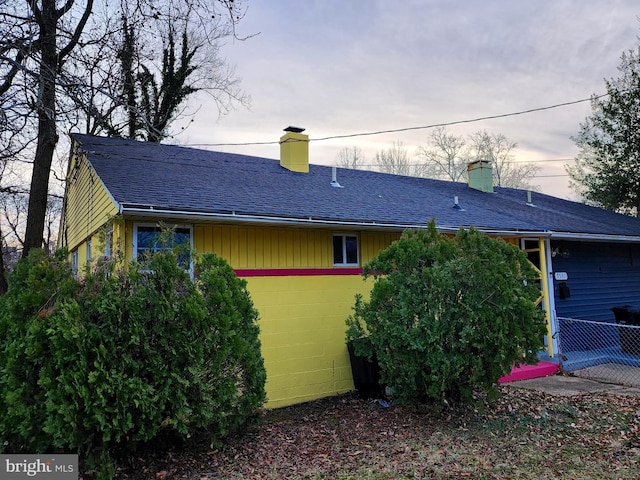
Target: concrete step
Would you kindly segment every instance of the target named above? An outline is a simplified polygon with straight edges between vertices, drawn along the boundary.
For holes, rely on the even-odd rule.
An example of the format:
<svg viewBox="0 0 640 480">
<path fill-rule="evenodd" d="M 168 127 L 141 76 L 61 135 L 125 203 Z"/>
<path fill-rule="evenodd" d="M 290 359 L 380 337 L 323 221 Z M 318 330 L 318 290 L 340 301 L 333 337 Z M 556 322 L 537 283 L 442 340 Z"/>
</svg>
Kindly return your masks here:
<svg viewBox="0 0 640 480">
<path fill-rule="evenodd" d="M 513 368 L 510 374 L 502 377 L 498 380 L 498 383 L 505 383 L 528 379 L 544 377 L 555 374 L 559 370 L 559 365 L 555 363 L 541 361 L 534 365 L 523 365 Z"/>
</svg>

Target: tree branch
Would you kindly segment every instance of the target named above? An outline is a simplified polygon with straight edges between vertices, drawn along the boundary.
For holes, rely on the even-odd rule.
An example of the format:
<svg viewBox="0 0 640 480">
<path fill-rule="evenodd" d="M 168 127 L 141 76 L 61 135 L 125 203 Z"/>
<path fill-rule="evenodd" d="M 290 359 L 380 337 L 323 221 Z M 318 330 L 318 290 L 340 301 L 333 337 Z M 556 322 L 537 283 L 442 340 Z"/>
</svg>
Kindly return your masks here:
<svg viewBox="0 0 640 480">
<path fill-rule="evenodd" d="M 83 13 L 82 17 L 76 26 L 76 28 L 71 38 L 66 46 L 60 50 L 58 57 L 58 69 L 60 69 L 63 63 L 64 58 L 74 49 L 78 42 L 86 24 L 91 14 L 93 7 L 93 0 L 87 0 L 87 4 Z M 67 4 L 71 4 L 72 6 L 74 0 L 68 0 Z"/>
</svg>

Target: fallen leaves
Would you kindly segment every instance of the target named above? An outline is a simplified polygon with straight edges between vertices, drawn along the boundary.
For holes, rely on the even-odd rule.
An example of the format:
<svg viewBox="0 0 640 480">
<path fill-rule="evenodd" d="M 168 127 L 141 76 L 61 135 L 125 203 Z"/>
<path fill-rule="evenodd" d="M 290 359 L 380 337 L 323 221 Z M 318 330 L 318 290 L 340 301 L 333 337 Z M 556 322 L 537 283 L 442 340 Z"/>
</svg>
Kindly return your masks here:
<svg viewBox="0 0 640 480">
<path fill-rule="evenodd" d="M 145 458 L 119 468 L 119 478 L 168 480 L 179 479 L 208 480 L 233 478 L 256 479 L 298 478 L 303 479 L 361 479 L 421 478 L 534 479 L 568 478 L 635 479 L 640 468 L 640 398 L 603 395 L 584 395 L 573 397 L 556 397 L 537 392 L 501 386 L 503 397 L 485 409 L 462 409 L 426 414 L 408 406 L 381 407 L 348 395 L 265 412 L 261 422 L 216 450 L 207 449 L 206 439 L 188 442 L 180 447 L 165 445 L 149 451 Z"/>
</svg>

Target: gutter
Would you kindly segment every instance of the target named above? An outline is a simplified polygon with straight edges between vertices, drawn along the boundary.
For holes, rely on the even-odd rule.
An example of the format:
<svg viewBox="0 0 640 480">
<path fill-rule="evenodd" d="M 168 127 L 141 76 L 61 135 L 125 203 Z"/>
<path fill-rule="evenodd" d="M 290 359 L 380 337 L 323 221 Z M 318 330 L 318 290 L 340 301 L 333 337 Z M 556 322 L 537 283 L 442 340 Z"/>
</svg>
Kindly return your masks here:
<svg viewBox="0 0 640 480">
<path fill-rule="evenodd" d="M 136 215 L 142 217 L 163 217 L 182 221 L 186 220 L 199 221 L 197 220 L 228 221 L 243 223 L 259 223 L 275 225 L 300 226 L 334 226 L 365 229 L 381 229 L 398 230 L 424 228 L 427 224 L 427 220 L 422 224 L 387 223 L 358 221 L 342 221 L 318 219 L 312 217 L 304 218 L 296 218 L 276 216 L 242 214 L 237 212 L 225 213 L 215 213 L 186 211 L 157 208 L 151 205 L 125 204 L 120 203 L 119 208 L 120 214 Z M 525 237 L 546 238 L 550 236 L 550 232 L 532 231 L 485 229 L 477 227 L 479 231 L 489 235 L 508 237 Z M 461 226 L 437 226 L 438 231 L 445 233 L 456 233 Z"/>
<path fill-rule="evenodd" d="M 550 239 L 581 241 L 606 242 L 617 242 L 636 243 L 640 243 L 640 235 L 636 236 L 631 235 L 599 234 L 578 233 L 562 232 L 551 232 Z"/>
<path fill-rule="evenodd" d="M 401 230 L 408 229 L 423 228 L 428 223 L 420 224 L 388 223 L 357 221 L 341 221 L 312 218 L 297 218 L 276 216 L 244 214 L 235 212 L 225 213 L 219 213 L 157 208 L 152 205 L 131 204 L 119 203 L 119 214 L 136 215 L 142 217 L 161 217 L 179 220 L 187 220 L 196 221 L 200 220 L 221 221 L 228 221 L 242 223 L 258 223 L 276 225 L 299 226 L 336 226 L 348 228 Z M 545 238 L 563 240 L 603 242 L 613 242 L 640 243 L 640 236 L 558 232 L 546 230 L 507 230 L 475 227 L 480 231 L 488 235 L 506 237 L 518 237 Z M 456 233 L 461 226 L 437 226 L 438 231 L 445 233 Z"/>
</svg>

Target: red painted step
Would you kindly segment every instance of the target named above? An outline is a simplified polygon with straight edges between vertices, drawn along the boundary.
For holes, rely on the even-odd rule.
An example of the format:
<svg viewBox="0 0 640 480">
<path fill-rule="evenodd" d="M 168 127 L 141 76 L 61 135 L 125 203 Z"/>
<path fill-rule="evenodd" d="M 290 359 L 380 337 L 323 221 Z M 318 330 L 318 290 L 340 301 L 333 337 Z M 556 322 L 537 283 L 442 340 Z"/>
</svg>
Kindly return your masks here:
<svg viewBox="0 0 640 480">
<path fill-rule="evenodd" d="M 552 375 L 559 369 L 559 365 L 554 363 L 541 361 L 535 365 L 522 365 L 518 367 L 514 367 L 509 375 L 504 376 L 499 379 L 497 383 L 504 383 L 542 377 Z"/>
</svg>

